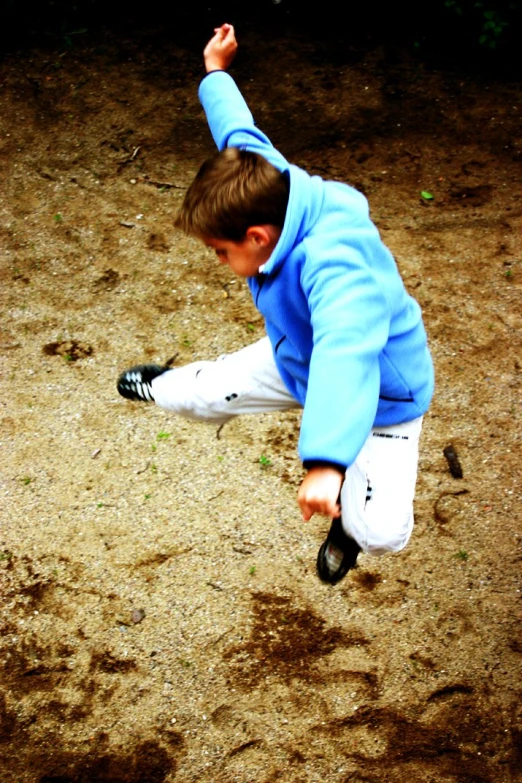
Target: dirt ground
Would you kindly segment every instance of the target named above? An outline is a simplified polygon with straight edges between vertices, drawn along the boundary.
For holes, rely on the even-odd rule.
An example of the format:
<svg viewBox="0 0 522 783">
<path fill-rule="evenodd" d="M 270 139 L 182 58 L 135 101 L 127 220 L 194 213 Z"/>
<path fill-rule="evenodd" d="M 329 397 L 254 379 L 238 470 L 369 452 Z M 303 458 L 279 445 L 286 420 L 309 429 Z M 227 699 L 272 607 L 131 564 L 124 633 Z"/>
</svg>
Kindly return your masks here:
<svg viewBox="0 0 522 783">
<path fill-rule="evenodd" d="M 334 589 L 317 581 L 314 561 L 329 520 L 301 521 L 295 500 L 302 469 L 296 454 L 299 414 L 242 417 L 218 431 L 118 397 L 114 383 L 120 371 L 142 361 L 185 363 L 239 348 L 264 333 L 244 282 L 219 265 L 209 251 L 172 230 L 172 217 L 200 162 L 214 150 L 197 97 L 203 41 L 187 46 L 154 30 L 130 34 L 78 34 L 68 47 L 11 52 L 0 63 L 1 440 L 0 617 L 0 782 L 15 783 L 514 783 L 522 780 L 521 596 L 522 182 L 522 99 L 520 84 L 429 68 L 403 51 L 315 41 L 303 32 L 271 38 L 245 30 L 233 72 L 260 125 L 290 160 L 326 178 L 346 180 L 368 195 L 374 220 L 396 258 L 406 285 L 422 305 L 436 366 L 437 394 L 425 421 L 413 538 L 404 553 L 379 559 L 363 556 L 356 571 Z M 452 443 L 460 459 L 464 477 L 454 477 L 442 450 Z"/>
</svg>

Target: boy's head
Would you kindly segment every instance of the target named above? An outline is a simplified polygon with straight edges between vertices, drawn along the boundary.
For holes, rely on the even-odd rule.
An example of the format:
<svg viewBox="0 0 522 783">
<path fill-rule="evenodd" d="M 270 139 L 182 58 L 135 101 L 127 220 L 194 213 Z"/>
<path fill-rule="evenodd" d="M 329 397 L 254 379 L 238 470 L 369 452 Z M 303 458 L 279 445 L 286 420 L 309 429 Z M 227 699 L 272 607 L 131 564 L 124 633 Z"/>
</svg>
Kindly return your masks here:
<svg viewBox="0 0 522 783">
<path fill-rule="evenodd" d="M 261 155 L 234 147 L 230 147 L 212 157 L 203 164 L 187 192 L 175 222 L 175 226 L 190 235 L 198 237 L 215 249 L 221 261 L 228 262 L 237 273 L 246 276 L 257 273 L 252 267 L 257 263 L 257 268 L 268 259 L 281 233 L 285 218 L 289 194 L 289 178 L 273 166 Z M 233 260 L 246 254 L 249 258 L 245 268 L 235 268 Z"/>
</svg>

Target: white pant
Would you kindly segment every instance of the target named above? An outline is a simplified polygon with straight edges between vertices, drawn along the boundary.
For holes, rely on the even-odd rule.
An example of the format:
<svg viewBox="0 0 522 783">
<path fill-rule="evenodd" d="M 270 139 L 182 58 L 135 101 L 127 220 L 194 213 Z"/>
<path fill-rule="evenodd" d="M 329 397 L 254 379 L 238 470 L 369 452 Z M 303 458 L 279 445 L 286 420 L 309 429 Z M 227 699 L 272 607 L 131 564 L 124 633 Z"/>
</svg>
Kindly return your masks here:
<svg viewBox="0 0 522 783">
<path fill-rule="evenodd" d="M 413 503 L 417 472 L 419 439 L 422 425 L 422 416 L 408 423 L 373 429 L 354 463 L 347 469 L 341 493 L 342 519 L 345 532 L 357 541 L 363 551 L 378 555 L 391 551 L 399 551 L 407 544 L 413 527 Z M 152 390 L 156 404 L 186 417 L 222 424 L 237 415 L 283 410 L 300 407 L 284 385 L 274 360 L 270 341 L 267 337 L 237 352 L 219 357 L 216 361 L 201 361 L 167 371 L 152 381 Z"/>
</svg>

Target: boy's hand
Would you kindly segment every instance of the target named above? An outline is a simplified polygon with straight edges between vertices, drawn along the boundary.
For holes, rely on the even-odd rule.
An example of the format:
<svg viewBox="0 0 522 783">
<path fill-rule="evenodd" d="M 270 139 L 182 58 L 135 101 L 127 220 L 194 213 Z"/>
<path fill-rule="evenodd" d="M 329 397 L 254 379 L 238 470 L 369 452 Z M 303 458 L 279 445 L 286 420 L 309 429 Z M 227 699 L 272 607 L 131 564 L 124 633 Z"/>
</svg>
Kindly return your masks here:
<svg viewBox="0 0 522 783">
<path fill-rule="evenodd" d="M 334 518 L 340 516 L 341 510 L 338 500 L 343 480 L 341 473 L 333 468 L 325 467 L 317 467 L 310 470 L 302 482 L 298 494 L 298 502 L 304 521 L 308 521 L 315 512 Z"/>
<path fill-rule="evenodd" d="M 215 29 L 215 33 L 206 46 L 204 50 L 204 60 L 207 73 L 214 70 L 227 70 L 234 58 L 238 47 L 233 26 L 229 24 L 224 24 L 220 27 Z"/>
</svg>

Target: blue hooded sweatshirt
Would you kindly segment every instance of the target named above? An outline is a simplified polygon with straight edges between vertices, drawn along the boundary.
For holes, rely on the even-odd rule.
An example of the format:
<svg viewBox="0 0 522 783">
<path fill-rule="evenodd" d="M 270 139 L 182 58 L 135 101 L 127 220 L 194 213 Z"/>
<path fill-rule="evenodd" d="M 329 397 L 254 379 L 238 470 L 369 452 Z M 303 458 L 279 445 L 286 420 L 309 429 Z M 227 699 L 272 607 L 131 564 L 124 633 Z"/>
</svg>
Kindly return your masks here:
<svg viewBox="0 0 522 783">
<path fill-rule="evenodd" d="M 258 153 L 289 176 L 290 188 L 288 207 L 282 233 L 272 255 L 256 276 L 247 279 L 256 306 L 263 316 L 279 372 L 290 393 L 304 407 L 299 442 L 299 455 L 306 466 L 324 463 L 344 469 L 353 463 L 372 428 L 407 422 L 424 414 L 430 403 L 434 385 L 433 368 L 419 305 L 406 291 L 395 262 L 371 220 L 366 198 L 350 186 L 312 176 L 286 161 L 254 123 L 253 118 L 232 77 L 222 70 L 209 73 L 201 82 L 199 94 L 217 148 L 236 147 Z"/>
</svg>

